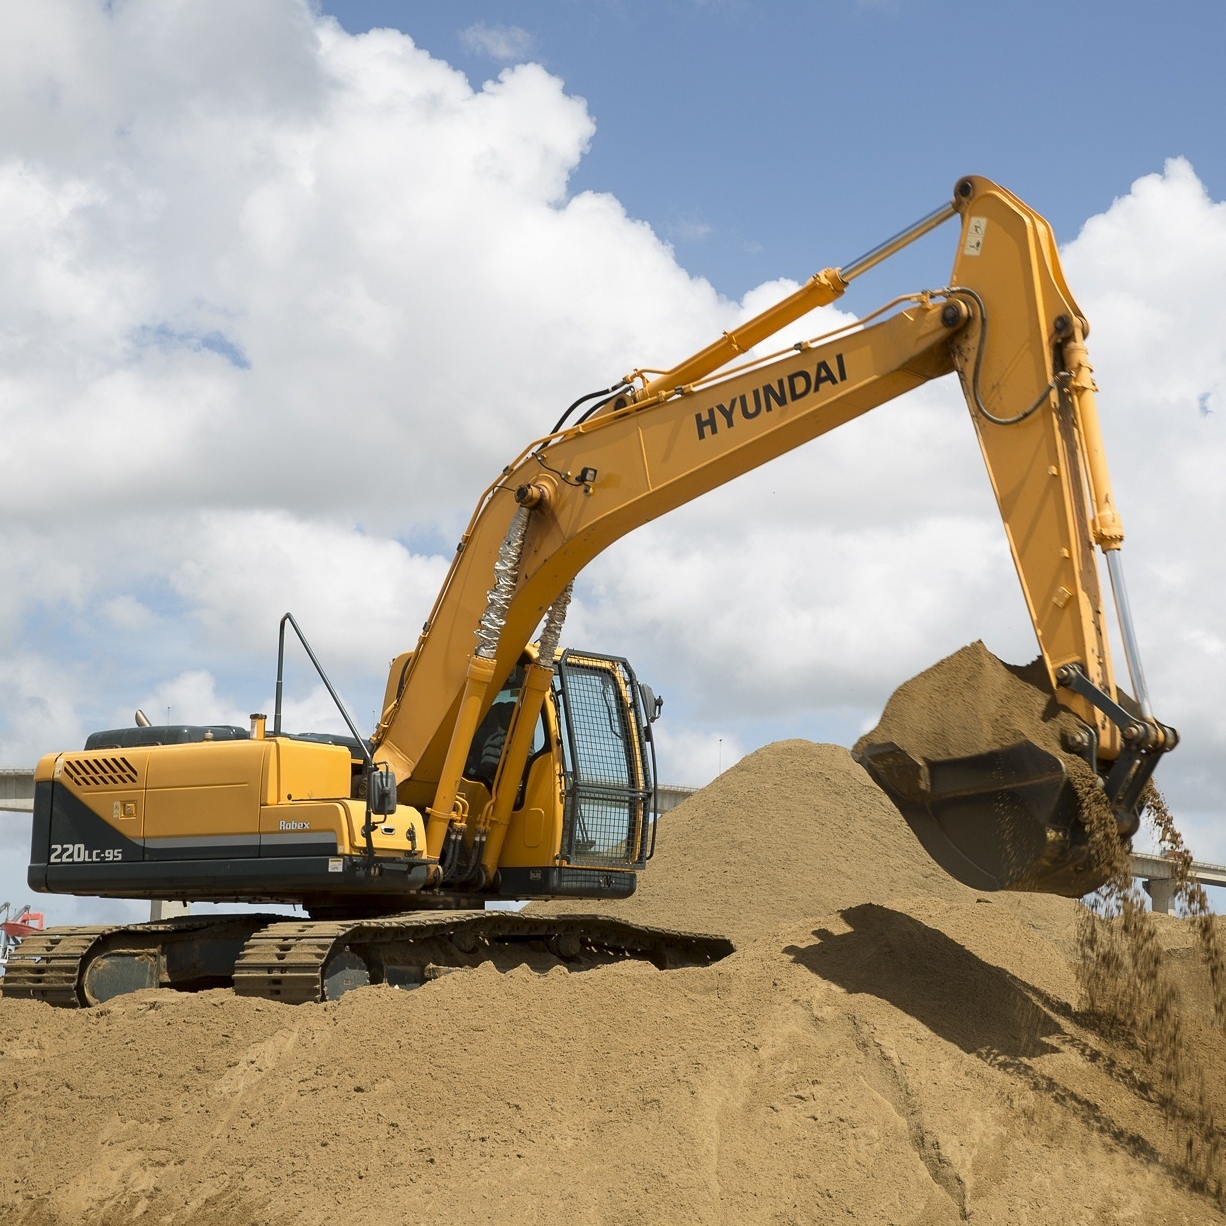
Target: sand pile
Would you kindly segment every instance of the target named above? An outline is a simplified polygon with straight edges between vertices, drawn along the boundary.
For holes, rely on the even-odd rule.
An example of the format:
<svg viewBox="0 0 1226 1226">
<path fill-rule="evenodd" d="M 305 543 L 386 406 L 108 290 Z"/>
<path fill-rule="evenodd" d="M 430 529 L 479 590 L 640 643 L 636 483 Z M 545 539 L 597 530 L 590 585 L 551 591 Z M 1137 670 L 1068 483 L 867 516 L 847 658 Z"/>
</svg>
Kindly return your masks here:
<svg viewBox="0 0 1226 1226">
<path fill-rule="evenodd" d="M 454 973 L 414 991 L 367 987 L 331 1004 L 293 1007 L 239 999 L 228 993 L 139 993 L 81 1013 L 0 999 L 0 1221 L 25 1226 L 365 1223 L 765 1223 L 1226 1223 L 1215 1199 L 1194 1185 L 1136 1047 L 1084 1024 L 1070 952 L 1079 905 L 1064 899 L 975 895 L 930 866 L 904 823 L 842 749 L 789 741 L 757 752 L 668 816 L 641 894 L 621 908 L 631 918 L 727 932 L 743 944 L 735 955 L 710 968 L 663 972 L 631 963 L 579 973 L 478 970 Z M 1162 918 L 1155 928 L 1183 1006 L 1188 1049 L 1204 1070 L 1208 1099 L 1226 1108 L 1226 1046 L 1213 1025 L 1213 1000 L 1187 922 Z"/>
<path fill-rule="evenodd" d="M 794 740 L 771 744 L 751 754 L 662 818 L 655 856 L 632 898 L 620 904 L 600 902 L 599 909 L 637 922 L 725 934 L 739 944 L 772 933 L 780 927 L 856 904 L 929 894 L 952 901 L 969 899 L 974 895 L 938 868 L 915 840 L 899 813 L 844 747 Z M 573 902 L 538 904 L 562 913 L 575 910 Z"/>
</svg>

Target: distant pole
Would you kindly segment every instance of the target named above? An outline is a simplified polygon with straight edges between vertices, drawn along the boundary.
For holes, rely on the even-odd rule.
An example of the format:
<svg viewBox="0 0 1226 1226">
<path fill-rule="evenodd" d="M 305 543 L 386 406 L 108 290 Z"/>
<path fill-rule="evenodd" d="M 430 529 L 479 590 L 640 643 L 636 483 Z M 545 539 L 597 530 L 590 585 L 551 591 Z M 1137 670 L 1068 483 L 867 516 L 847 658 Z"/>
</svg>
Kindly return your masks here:
<svg viewBox="0 0 1226 1226">
<path fill-rule="evenodd" d="M 717 773 L 722 774 L 722 736 L 718 740 L 718 766 Z"/>
</svg>

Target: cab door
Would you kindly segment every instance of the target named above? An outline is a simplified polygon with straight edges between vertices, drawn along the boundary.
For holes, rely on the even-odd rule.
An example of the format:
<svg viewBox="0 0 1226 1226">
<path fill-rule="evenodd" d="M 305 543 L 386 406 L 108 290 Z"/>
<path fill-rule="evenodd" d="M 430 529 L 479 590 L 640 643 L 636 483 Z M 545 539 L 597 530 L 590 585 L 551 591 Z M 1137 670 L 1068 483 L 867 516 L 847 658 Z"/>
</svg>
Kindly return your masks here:
<svg viewBox="0 0 1226 1226">
<path fill-rule="evenodd" d="M 630 665 L 624 659 L 566 650 L 557 664 L 557 682 L 564 748 L 564 819 L 561 854 L 570 864 L 616 868 L 643 868 L 649 855 L 648 839 L 655 787 L 648 744 L 647 723 L 640 703 L 640 690 Z"/>
</svg>

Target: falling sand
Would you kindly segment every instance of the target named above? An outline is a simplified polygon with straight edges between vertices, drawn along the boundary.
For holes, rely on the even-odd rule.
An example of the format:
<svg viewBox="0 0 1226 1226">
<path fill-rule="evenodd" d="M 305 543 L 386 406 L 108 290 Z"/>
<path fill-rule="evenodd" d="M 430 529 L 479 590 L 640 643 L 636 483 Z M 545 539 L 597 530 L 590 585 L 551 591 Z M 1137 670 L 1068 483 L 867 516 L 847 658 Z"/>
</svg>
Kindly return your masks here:
<svg viewBox="0 0 1226 1226">
<path fill-rule="evenodd" d="M 1086 806 L 1096 857 L 1112 865 L 1112 875 L 1079 916 L 1079 972 L 1085 1012 L 1103 1029 L 1135 1044 L 1153 1071 L 1158 1096 L 1184 1151 L 1186 1168 L 1196 1183 L 1221 1198 L 1226 1188 L 1222 1134 L 1217 1123 L 1220 1106 L 1209 1098 L 1204 1072 L 1188 1034 L 1178 990 L 1166 963 L 1153 916 L 1145 910 L 1142 894 L 1131 876 L 1127 855 L 1117 838 L 1115 817 L 1107 803 Z M 1146 809 L 1162 848 L 1176 868 L 1175 904 L 1189 918 L 1208 977 L 1214 1020 L 1219 1030 L 1226 1030 L 1226 976 L 1218 930 L 1204 891 L 1190 873 L 1191 858 L 1159 791 L 1151 783 L 1145 794 Z"/>
</svg>

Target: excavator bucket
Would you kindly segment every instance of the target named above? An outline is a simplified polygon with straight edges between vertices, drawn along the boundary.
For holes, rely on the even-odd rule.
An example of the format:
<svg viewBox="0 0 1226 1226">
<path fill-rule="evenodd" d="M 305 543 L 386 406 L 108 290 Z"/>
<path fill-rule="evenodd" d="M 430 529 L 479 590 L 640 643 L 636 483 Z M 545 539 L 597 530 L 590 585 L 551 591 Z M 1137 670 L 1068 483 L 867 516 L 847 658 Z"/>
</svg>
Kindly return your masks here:
<svg viewBox="0 0 1226 1226">
<path fill-rule="evenodd" d="M 962 757 L 920 758 L 891 741 L 857 745 L 857 759 L 898 808 L 929 855 L 950 875 L 972 888 L 991 891 L 1009 889 L 1079 897 L 1103 885 L 1109 873 L 1091 859 L 1078 794 L 1062 758 L 1025 739 L 990 751 Z"/>
<path fill-rule="evenodd" d="M 1041 658 L 1021 667 L 1004 663 L 978 641 L 966 646 L 899 686 L 887 703 L 878 725 L 855 743 L 854 755 L 898 808 L 930 856 L 954 878 L 975 889 L 1043 892 L 1076 897 L 1095 891 L 1111 877 L 1114 865 L 1099 863 L 1090 846 L 1090 826 L 1112 813 L 1122 845 L 1136 828 L 1142 787 L 1154 760 L 1146 759 L 1143 771 L 1129 767 L 1140 760 L 1127 754 L 1102 777 L 1089 761 L 1062 747 L 1088 737 L 1091 731 L 1060 701 Z"/>
</svg>

